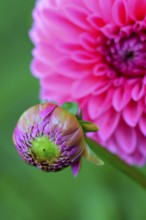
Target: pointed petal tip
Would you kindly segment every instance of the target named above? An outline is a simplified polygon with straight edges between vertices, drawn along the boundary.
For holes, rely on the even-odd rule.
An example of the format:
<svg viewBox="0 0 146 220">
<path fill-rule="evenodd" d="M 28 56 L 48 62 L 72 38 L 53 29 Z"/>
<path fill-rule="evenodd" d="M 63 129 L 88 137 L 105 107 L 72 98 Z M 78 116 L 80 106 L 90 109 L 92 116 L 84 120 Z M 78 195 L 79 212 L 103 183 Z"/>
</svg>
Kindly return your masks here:
<svg viewBox="0 0 146 220">
<path fill-rule="evenodd" d="M 88 145 L 86 145 L 86 148 L 85 148 L 83 156 L 86 158 L 84 159 L 86 159 L 90 162 L 96 165 L 100 166 L 104 165 L 104 162 L 92 151 Z"/>
<path fill-rule="evenodd" d="M 77 177 L 78 174 L 80 169 L 80 160 L 75 163 L 71 165 L 73 175 L 75 176 L 73 177 Z"/>
<path fill-rule="evenodd" d="M 100 159 L 98 157 L 98 166 L 103 166 L 104 164 L 104 162 Z"/>
</svg>

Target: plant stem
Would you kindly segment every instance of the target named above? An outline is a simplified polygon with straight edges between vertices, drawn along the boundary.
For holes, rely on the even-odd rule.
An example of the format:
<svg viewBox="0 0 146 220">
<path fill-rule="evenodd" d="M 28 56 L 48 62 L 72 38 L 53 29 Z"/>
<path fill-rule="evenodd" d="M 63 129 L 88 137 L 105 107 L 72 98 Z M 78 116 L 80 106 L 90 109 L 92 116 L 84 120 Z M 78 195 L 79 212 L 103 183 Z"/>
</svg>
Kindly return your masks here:
<svg viewBox="0 0 146 220">
<path fill-rule="evenodd" d="M 146 191 L 146 176 L 136 168 L 127 164 L 122 160 L 118 157 L 110 152 L 102 146 L 99 145 L 99 144 L 92 140 L 88 138 L 86 138 L 86 141 L 87 143 L 94 152 L 105 162 L 106 162 L 111 165 L 115 168 L 119 170 L 123 173 L 127 175 L 128 177 L 132 179 L 138 184 L 144 188 Z"/>
</svg>

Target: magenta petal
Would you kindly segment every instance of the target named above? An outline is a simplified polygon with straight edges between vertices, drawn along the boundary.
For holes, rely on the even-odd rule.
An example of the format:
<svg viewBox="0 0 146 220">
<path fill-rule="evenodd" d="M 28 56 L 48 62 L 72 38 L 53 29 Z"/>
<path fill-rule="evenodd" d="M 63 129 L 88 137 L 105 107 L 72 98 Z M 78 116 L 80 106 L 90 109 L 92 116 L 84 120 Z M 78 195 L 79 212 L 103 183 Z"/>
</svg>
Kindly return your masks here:
<svg viewBox="0 0 146 220">
<path fill-rule="evenodd" d="M 84 29 L 87 30 L 85 29 L 90 29 L 90 27 L 88 23 L 87 24 L 87 19 L 86 19 L 88 15 L 89 12 L 86 10 L 78 6 L 72 6 L 74 5 L 66 7 L 65 6 L 65 10 L 64 10 L 66 15 L 71 22 L 79 27 Z"/>
<path fill-rule="evenodd" d="M 115 23 L 118 23 L 116 24 L 121 25 L 125 24 L 128 19 L 128 14 L 127 5 L 125 1 L 121 0 L 117 0 L 115 1 L 114 1 L 112 10 L 113 14 L 113 16 Z"/>
<path fill-rule="evenodd" d="M 79 47 L 78 43 L 68 43 L 64 42 L 66 43 L 58 43 L 56 46 L 57 50 L 64 54 L 65 55 L 71 54 L 70 53 L 71 50 L 75 50 L 79 48 Z"/>
<path fill-rule="evenodd" d="M 142 114 L 144 115 L 140 118 L 139 125 L 140 129 L 144 136 L 146 136 L 146 114 Z"/>
<path fill-rule="evenodd" d="M 78 174 L 80 169 L 80 160 L 75 163 L 71 165 L 72 169 L 72 172 L 75 178 Z"/>
<path fill-rule="evenodd" d="M 31 64 L 31 70 L 35 76 L 40 77 L 42 77 L 46 75 L 47 74 L 48 74 L 50 68 L 49 65 L 37 59 L 35 59 Z"/>
<path fill-rule="evenodd" d="M 82 78 L 82 75 L 80 74 L 83 69 L 83 66 L 79 63 L 78 63 L 71 59 L 67 56 L 66 56 L 62 57 L 62 58 L 58 60 L 56 67 L 58 72 L 63 76 L 66 76 L 67 78 L 78 79 Z M 87 67 L 84 73 L 85 75 L 87 71 L 87 70 Z"/>
<path fill-rule="evenodd" d="M 130 154 L 134 152 L 136 148 L 137 143 L 137 139 L 136 132 L 134 128 L 131 128 L 123 122 L 121 122 L 119 126 L 117 128 L 115 132 L 115 137 L 118 144 L 122 151 L 123 150 L 126 154 Z"/>
<path fill-rule="evenodd" d="M 97 86 L 97 81 L 96 77 L 87 77 L 79 81 L 76 81 L 73 85 L 71 90 L 73 97 L 77 98 L 81 98 L 93 92 Z M 78 92 L 79 91 L 81 92 Z"/>
<path fill-rule="evenodd" d="M 142 98 L 145 93 L 146 89 L 144 84 L 140 83 L 137 83 L 132 90 L 132 96 L 133 100 L 137 101 L 141 98 Z"/>
<path fill-rule="evenodd" d="M 90 116 L 92 120 L 96 119 L 98 117 L 108 110 L 112 105 L 112 100 L 111 102 L 112 96 L 112 91 L 111 89 L 108 93 L 108 95 L 106 92 L 101 94 L 97 96 L 92 96 L 89 101 L 88 107 L 88 111 Z"/>
<path fill-rule="evenodd" d="M 126 106 L 123 112 L 123 117 L 125 121 L 128 125 L 132 127 L 136 126 L 136 125 L 138 122 L 140 118 L 144 108 L 143 103 L 141 102 L 135 103 L 137 102 L 132 101 L 127 105 L 129 106 Z"/>
<path fill-rule="evenodd" d="M 124 87 L 120 87 L 114 92 L 113 99 L 113 105 L 116 111 L 120 112 L 128 103 L 131 99 L 131 89 L 129 88 Z"/>
<path fill-rule="evenodd" d="M 42 87 L 46 89 L 46 90 L 50 90 L 49 89 L 54 91 L 54 93 L 58 94 L 59 91 L 59 94 L 67 94 L 69 89 L 72 82 L 72 80 L 66 77 L 62 76 L 58 74 L 56 76 L 55 72 L 54 75 L 51 75 L 50 78 L 43 78 L 41 82 Z M 54 88 L 57 88 L 57 90 L 54 90 Z M 57 83 L 60 82 L 60 84 Z"/>
<path fill-rule="evenodd" d="M 113 20 L 112 17 L 112 8 L 113 0 L 107 0 L 109 1 L 105 0 L 99 0 L 99 6 L 102 14 L 105 19 L 105 20 L 112 21 Z"/>
<path fill-rule="evenodd" d="M 108 147 L 108 148 L 113 154 L 117 154 L 119 150 L 117 147 L 117 141 L 115 139 L 114 135 L 107 141 Z"/>
<path fill-rule="evenodd" d="M 140 0 L 142 1 L 136 0 L 128 0 L 127 3 L 128 1 L 128 5 L 130 13 L 131 18 L 133 18 L 135 20 L 140 20 L 144 19 L 145 15 L 146 1 L 146 0 Z"/>
<path fill-rule="evenodd" d="M 145 136 L 144 136 L 141 134 L 139 134 L 138 139 L 138 144 L 140 151 L 140 153 L 146 157 L 146 145 Z"/>
<path fill-rule="evenodd" d="M 88 33 L 84 32 L 86 33 L 81 34 L 79 38 L 79 41 L 82 47 L 86 50 L 91 52 L 95 52 L 96 51 L 95 48 L 97 41 L 96 43 L 96 38 Z"/>
<path fill-rule="evenodd" d="M 112 109 L 109 110 L 101 116 L 98 116 L 100 117 L 96 119 L 96 124 L 98 125 L 99 129 L 98 133 L 100 137 L 103 141 L 106 141 L 113 133 L 115 131 L 119 121 L 120 117 L 120 115 L 115 112 L 114 109 L 110 108 Z"/>
<path fill-rule="evenodd" d="M 54 41 L 56 37 L 57 38 L 56 41 L 59 38 L 55 35 L 58 35 L 59 30 L 61 33 L 60 37 L 61 37 L 64 42 L 65 39 L 72 38 L 72 39 L 74 42 L 79 32 L 78 28 L 74 25 L 72 25 L 70 21 L 64 17 L 65 16 L 61 14 L 60 10 L 56 10 L 51 8 L 46 8 L 43 10 L 44 20 L 45 26 L 51 29 L 53 35 L 49 36 L 49 38 L 54 36 Z M 54 26 L 50 25 L 53 23 L 54 23 Z M 63 27 L 65 28 L 62 28 Z M 52 38 L 51 39 L 53 40 Z"/>
<path fill-rule="evenodd" d="M 76 52 L 74 52 L 71 54 L 71 58 L 78 63 L 83 64 L 92 64 L 97 63 L 98 59 L 99 58 L 94 55 L 96 54 L 92 54 L 89 52 L 87 52 L 83 50 L 76 50 Z"/>
<path fill-rule="evenodd" d="M 98 14 L 93 14 L 89 16 L 88 17 L 88 22 L 89 22 L 91 26 L 94 26 L 92 27 L 98 30 L 101 29 L 99 28 L 105 25 L 104 19 L 103 21 L 103 17 L 102 19 Z"/>
<path fill-rule="evenodd" d="M 85 5 L 87 9 L 93 11 L 91 12 L 95 12 L 95 11 L 99 12 L 99 5 L 98 1 L 92 0 L 88 1 L 86 0 L 82 0 L 82 1 Z"/>
</svg>

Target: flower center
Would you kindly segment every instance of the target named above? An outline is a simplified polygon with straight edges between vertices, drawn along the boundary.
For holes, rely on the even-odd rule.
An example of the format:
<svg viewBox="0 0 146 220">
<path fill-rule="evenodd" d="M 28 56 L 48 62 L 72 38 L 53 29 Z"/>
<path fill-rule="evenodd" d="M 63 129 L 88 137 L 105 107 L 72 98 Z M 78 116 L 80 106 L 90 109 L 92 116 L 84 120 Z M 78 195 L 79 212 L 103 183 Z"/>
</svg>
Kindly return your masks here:
<svg viewBox="0 0 146 220">
<path fill-rule="evenodd" d="M 134 33 L 127 37 L 119 37 L 119 39 L 112 39 L 107 41 L 106 46 L 106 51 L 105 58 L 112 68 L 114 68 L 119 74 L 120 75 L 122 74 L 128 77 L 140 77 L 146 74 L 146 35 L 144 38 L 144 33 Z"/>
<path fill-rule="evenodd" d="M 60 154 L 60 152 L 58 146 L 53 142 L 46 136 L 43 136 L 35 138 L 32 142 L 32 146 L 31 151 L 34 156 L 37 160 L 41 162 L 42 161 L 49 161 L 47 162 L 51 163 L 55 161 L 59 158 Z"/>
</svg>

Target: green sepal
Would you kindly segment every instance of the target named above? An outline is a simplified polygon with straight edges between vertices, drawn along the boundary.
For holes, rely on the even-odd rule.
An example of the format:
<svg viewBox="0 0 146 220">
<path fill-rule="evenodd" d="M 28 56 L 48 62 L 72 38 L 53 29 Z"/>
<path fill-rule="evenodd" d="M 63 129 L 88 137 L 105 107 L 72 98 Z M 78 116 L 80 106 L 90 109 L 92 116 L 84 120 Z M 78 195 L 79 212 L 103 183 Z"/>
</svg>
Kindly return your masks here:
<svg viewBox="0 0 146 220">
<path fill-rule="evenodd" d="M 96 165 L 104 165 L 104 163 L 91 149 L 88 145 L 87 143 L 86 146 L 84 150 L 83 155 L 85 158 L 86 159 L 90 162 Z"/>
<path fill-rule="evenodd" d="M 68 111 L 72 114 L 75 115 L 78 113 L 78 104 L 75 102 L 66 102 L 60 106 L 62 108 Z"/>
<path fill-rule="evenodd" d="M 78 121 L 82 121 L 82 111 L 80 109 L 77 116 Z"/>
<path fill-rule="evenodd" d="M 82 127 L 84 132 L 95 132 L 99 130 L 99 129 L 94 123 L 86 121 L 79 120 L 79 122 L 81 126 Z"/>
</svg>

